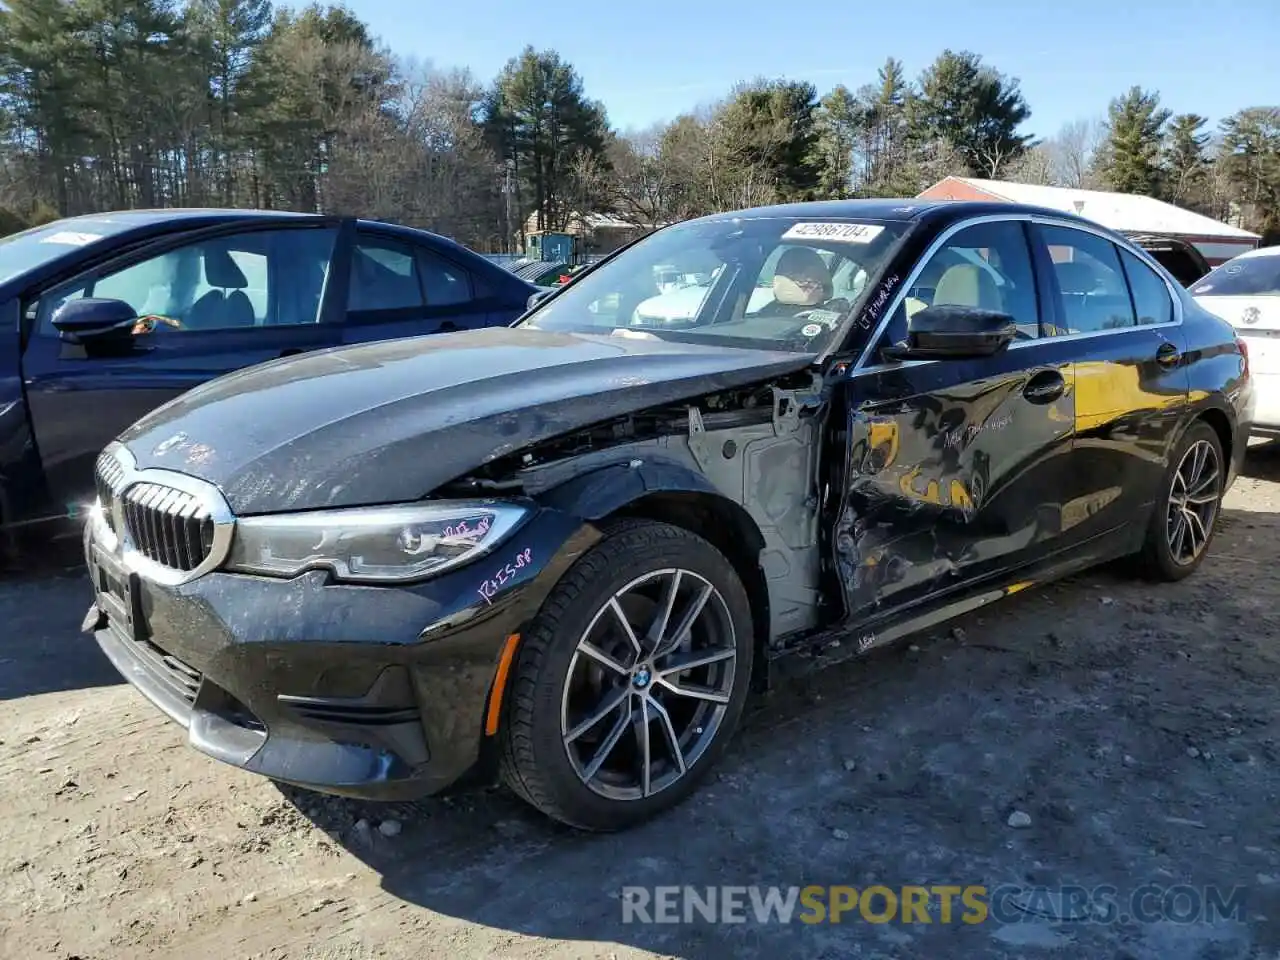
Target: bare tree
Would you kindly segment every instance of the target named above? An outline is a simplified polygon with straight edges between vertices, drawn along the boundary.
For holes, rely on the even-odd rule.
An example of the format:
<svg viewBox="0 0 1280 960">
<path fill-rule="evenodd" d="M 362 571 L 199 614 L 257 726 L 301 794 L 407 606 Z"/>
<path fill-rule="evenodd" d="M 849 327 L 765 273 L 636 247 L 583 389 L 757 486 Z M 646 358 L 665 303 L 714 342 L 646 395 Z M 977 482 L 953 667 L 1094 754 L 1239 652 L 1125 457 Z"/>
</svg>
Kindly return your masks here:
<svg viewBox="0 0 1280 960">
<path fill-rule="evenodd" d="M 907 178 L 911 196 L 949 176 L 968 176 L 968 167 L 965 158 L 949 141 L 943 138 L 933 138 L 917 143 L 902 174 Z"/>
<path fill-rule="evenodd" d="M 607 211 L 613 208 L 614 180 L 607 162 L 599 155 L 583 151 L 572 156 L 566 169 L 563 189 L 563 202 L 557 210 L 552 225 L 554 229 L 565 230 L 573 217 L 584 217 L 590 213 Z"/>
<path fill-rule="evenodd" d="M 1105 123 L 1099 118 L 1074 120 L 1064 125 L 1048 144 L 1054 158 L 1053 171 L 1055 185 L 1073 188 L 1093 188 L 1091 173 L 1094 155 L 1105 138 Z"/>
<path fill-rule="evenodd" d="M 655 227 L 672 218 L 677 204 L 678 171 L 664 147 L 665 126 L 659 125 L 645 130 L 616 138 L 608 150 L 613 170 L 613 208 L 623 217 L 645 227 Z"/>
<path fill-rule="evenodd" d="M 422 66 L 405 78 L 393 111 L 367 110 L 348 124 L 336 142 L 326 176 L 326 208 L 421 226 L 470 244 L 494 245 L 503 235 L 501 211 L 501 170 L 473 117 L 482 91 L 467 71 L 440 73 Z"/>
<path fill-rule="evenodd" d="M 1050 186 L 1057 185 L 1056 157 L 1052 145 L 1039 144 L 1026 151 L 1023 155 L 1007 166 L 1004 172 L 1005 179 L 1019 183 Z"/>
</svg>

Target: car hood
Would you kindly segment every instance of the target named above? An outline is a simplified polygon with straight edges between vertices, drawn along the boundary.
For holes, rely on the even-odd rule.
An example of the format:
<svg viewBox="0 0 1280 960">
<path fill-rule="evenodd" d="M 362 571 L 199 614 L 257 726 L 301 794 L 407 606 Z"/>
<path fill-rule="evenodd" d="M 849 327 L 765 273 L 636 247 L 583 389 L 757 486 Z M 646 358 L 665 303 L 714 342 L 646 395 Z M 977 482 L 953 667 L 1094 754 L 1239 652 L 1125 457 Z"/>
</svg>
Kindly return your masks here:
<svg viewBox="0 0 1280 960">
<path fill-rule="evenodd" d="M 501 327 L 323 350 L 253 367 L 210 381 L 148 414 L 119 437 L 142 467 L 163 467 L 200 477 L 218 485 L 239 515 L 417 500 L 447 481 L 535 442 L 620 415 L 806 368 L 815 355 L 671 343 L 651 337 L 570 334 Z"/>
</svg>

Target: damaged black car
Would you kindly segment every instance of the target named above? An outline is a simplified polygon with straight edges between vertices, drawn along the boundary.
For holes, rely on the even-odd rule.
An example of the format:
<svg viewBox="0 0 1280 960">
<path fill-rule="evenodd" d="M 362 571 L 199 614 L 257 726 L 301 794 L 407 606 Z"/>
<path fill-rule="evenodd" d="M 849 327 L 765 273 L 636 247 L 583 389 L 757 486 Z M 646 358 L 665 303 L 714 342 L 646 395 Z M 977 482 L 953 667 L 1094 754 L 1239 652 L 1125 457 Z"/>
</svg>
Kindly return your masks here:
<svg viewBox="0 0 1280 960">
<path fill-rule="evenodd" d="M 1228 324 L 1203 311 L 1151 256 L 1126 238 L 1072 215 L 1017 205 L 884 200 L 799 204 L 721 214 L 668 227 L 611 256 L 537 302 L 515 326 L 333 349 L 267 363 L 202 385 L 143 418 L 101 454 L 84 545 L 95 597 L 85 623 L 114 665 L 207 755 L 285 783 L 372 800 L 409 798 L 496 778 L 547 815 L 583 829 L 618 830 L 687 797 L 727 747 L 751 690 L 765 687 L 776 659 L 839 639 L 852 656 L 1026 588 L 1117 557 L 1155 580 L 1179 580 L 1203 562 L 1224 493 L 1240 467 L 1254 401 L 1246 352 Z"/>
</svg>

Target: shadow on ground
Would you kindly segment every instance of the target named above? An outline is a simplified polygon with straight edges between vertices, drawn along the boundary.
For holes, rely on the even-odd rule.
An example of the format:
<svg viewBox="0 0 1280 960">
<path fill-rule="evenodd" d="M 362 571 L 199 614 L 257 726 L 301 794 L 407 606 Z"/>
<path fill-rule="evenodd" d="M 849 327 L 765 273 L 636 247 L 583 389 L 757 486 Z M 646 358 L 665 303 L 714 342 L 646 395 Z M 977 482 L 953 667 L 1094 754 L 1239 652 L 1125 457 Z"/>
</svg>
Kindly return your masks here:
<svg viewBox="0 0 1280 960">
<path fill-rule="evenodd" d="M 345 802 L 293 790 L 285 794 L 312 820 L 382 875 L 384 888 L 396 897 L 452 917 L 523 934 L 630 946 L 687 958 L 821 957 L 1022 956 L 1037 948 L 1068 948 L 1074 956 L 1215 960 L 1275 954 L 1280 932 L 1263 918 L 1280 914 L 1280 831 L 1273 800 L 1280 785 L 1280 731 L 1274 706 L 1280 663 L 1274 593 L 1259 582 L 1280 556 L 1280 517 L 1228 509 L 1212 555 L 1199 572 L 1179 585 L 1151 585 L 1101 570 L 1022 594 L 887 650 L 791 679 L 755 703 L 723 764 L 683 806 L 626 834 L 594 836 L 559 828 L 500 790 L 390 807 Z M 870 924 L 853 912 L 842 924 L 757 924 L 748 899 L 746 923 L 624 923 L 622 888 L 667 885 L 985 885 L 1114 887 L 1122 913 L 1144 883 L 1215 893 L 1239 911 L 1200 922 L 1064 923 L 1018 910 L 1006 898 L 999 923 Z M 1026 830 L 1007 825 L 1014 810 L 1030 815 Z M 385 837 L 378 826 L 389 819 L 404 827 Z"/>
<path fill-rule="evenodd" d="M 91 637 L 79 631 L 93 595 L 82 564 L 63 562 L 60 554 L 56 563 L 51 560 L 18 572 L 0 575 L 0 701 L 45 693 L 123 683 L 122 679 Z"/>
<path fill-rule="evenodd" d="M 1280 442 L 1268 442 L 1251 445 L 1241 470 L 1241 476 L 1261 480 L 1280 482 Z"/>
</svg>

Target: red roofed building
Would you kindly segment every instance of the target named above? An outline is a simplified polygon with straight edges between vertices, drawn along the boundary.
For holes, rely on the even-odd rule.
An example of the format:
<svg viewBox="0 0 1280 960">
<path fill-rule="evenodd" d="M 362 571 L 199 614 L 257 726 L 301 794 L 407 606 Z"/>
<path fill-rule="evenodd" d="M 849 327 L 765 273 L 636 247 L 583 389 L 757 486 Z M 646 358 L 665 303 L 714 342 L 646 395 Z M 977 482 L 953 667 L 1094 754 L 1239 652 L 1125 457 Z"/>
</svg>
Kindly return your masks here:
<svg viewBox="0 0 1280 960">
<path fill-rule="evenodd" d="M 1066 188 L 951 176 L 920 193 L 921 199 L 1001 201 L 1030 204 L 1077 214 L 1123 234 L 1173 237 L 1194 244 L 1211 266 L 1216 266 L 1243 252 L 1257 248 L 1261 239 L 1259 235 L 1144 195 Z"/>
</svg>

